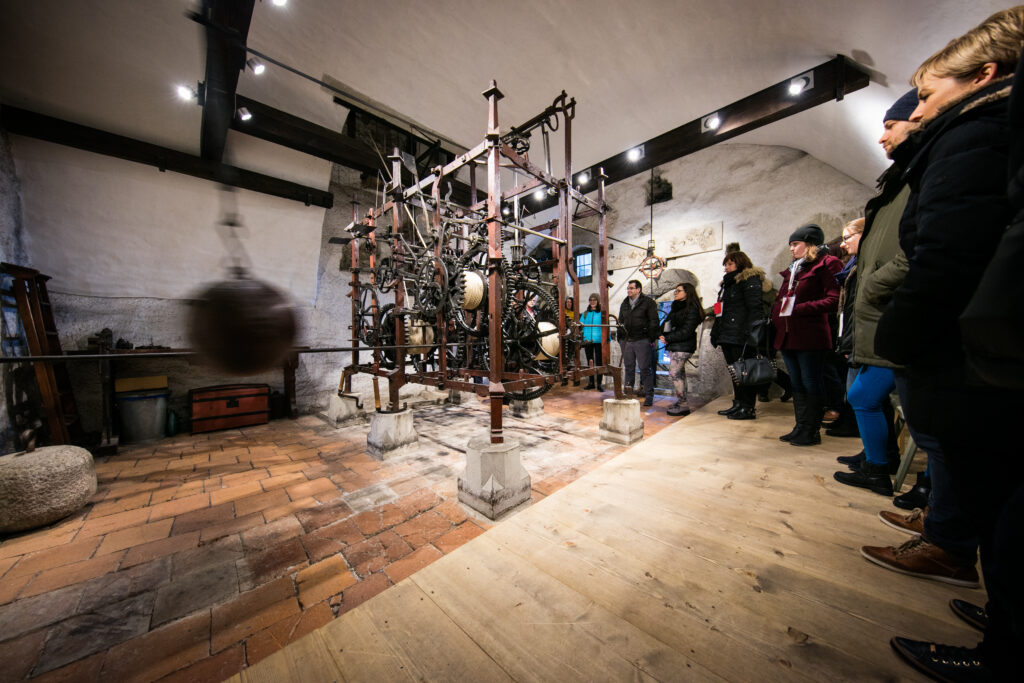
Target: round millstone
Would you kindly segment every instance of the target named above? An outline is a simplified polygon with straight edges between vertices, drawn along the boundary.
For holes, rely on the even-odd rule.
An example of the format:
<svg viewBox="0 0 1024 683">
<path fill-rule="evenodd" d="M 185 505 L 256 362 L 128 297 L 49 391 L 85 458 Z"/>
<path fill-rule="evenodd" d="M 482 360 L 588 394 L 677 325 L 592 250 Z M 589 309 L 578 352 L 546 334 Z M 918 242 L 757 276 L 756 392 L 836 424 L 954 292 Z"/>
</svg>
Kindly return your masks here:
<svg viewBox="0 0 1024 683">
<path fill-rule="evenodd" d="M 52 523 L 80 509 L 97 490 L 97 482 L 92 455 L 85 449 L 68 445 L 42 447 L 31 452 L 16 453 L 0 456 L 0 533 L 9 533 L 31 529 Z"/>
</svg>

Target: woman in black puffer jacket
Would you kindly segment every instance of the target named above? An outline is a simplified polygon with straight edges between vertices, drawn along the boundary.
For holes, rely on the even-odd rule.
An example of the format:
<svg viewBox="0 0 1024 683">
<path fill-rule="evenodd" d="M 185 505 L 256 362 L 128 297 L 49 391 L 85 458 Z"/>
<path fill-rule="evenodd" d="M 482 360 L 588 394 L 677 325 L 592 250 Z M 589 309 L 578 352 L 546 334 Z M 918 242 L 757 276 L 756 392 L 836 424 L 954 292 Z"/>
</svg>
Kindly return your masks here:
<svg viewBox="0 0 1024 683">
<path fill-rule="evenodd" d="M 742 357 L 747 358 L 755 357 L 760 339 L 754 339 L 755 327 L 760 334 L 764 333 L 764 322 L 762 298 L 763 269 L 754 267 L 748 256 L 742 251 L 728 252 L 723 261 L 725 272 L 715 307 L 716 320 L 711 335 L 712 345 L 721 347 L 727 364 L 731 364 Z M 741 386 L 734 383 L 734 399 L 732 407 L 718 413 L 732 419 L 755 419 L 755 405 L 758 391 L 768 387 L 752 386 Z"/>
<path fill-rule="evenodd" d="M 697 349 L 696 329 L 705 317 L 699 296 L 691 283 L 681 283 L 675 287 L 671 309 L 663 325 L 660 341 L 665 344 L 670 357 L 669 373 L 672 380 L 677 397 L 676 403 L 668 408 L 667 414 L 671 416 L 684 416 L 689 414 L 685 369 L 685 363 Z"/>
</svg>

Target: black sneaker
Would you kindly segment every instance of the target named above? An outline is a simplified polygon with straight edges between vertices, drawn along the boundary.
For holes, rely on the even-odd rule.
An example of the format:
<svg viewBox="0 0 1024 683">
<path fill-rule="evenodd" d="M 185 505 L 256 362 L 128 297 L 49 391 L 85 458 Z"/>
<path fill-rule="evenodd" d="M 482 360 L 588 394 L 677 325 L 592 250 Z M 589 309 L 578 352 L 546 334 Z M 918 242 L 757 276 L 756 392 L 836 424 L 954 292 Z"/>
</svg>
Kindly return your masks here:
<svg viewBox="0 0 1024 683">
<path fill-rule="evenodd" d="M 988 625 L 988 619 L 986 611 L 984 608 L 960 599 L 952 599 L 949 604 L 952 611 L 965 622 L 971 626 L 983 632 L 985 631 Z"/>
<path fill-rule="evenodd" d="M 923 641 L 917 641 L 894 636 L 890 641 L 891 647 L 910 665 L 935 680 L 957 683 L 968 683 L 976 681 L 994 681 L 994 677 L 981 661 L 979 649 L 944 645 Z"/>
</svg>

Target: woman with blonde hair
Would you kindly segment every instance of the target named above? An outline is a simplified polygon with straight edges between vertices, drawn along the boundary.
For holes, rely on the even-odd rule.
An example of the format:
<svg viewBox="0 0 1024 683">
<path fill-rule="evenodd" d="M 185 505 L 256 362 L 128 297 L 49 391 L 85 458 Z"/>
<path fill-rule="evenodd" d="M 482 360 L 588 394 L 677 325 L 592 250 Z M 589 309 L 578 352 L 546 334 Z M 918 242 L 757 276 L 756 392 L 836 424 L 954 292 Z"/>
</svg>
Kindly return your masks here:
<svg viewBox="0 0 1024 683">
<path fill-rule="evenodd" d="M 938 437 L 960 502 L 978 533 L 984 579 L 989 598 L 984 639 L 978 648 L 963 648 L 893 637 L 891 646 L 913 666 L 940 680 L 1016 680 L 1020 675 L 1020 656 L 1024 649 L 1023 536 L 1019 525 L 996 544 L 997 523 L 1024 482 L 1024 458 L 1017 457 L 1021 435 L 1013 418 L 1024 410 L 1024 392 L 984 385 L 969 374 L 958 322 L 1014 214 L 1006 194 L 1011 130 L 1008 106 L 1014 67 L 1018 67 L 1018 88 L 1024 32 L 1024 5 L 997 13 L 926 60 L 914 75 L 920 102 L 911 119 L 925 125 L 906 148 L 913 156 L 904 167 L 912 192 L 900 224 L 900 243 L 910 262 L 908 272 L 880 320 L 875 338 L 877 353 L 907 368 L 904 409 L 910 422 Z M 927 517 L 924 535 L 896 549 L 863 548 L 862 553 L 872 561 L 900 572 L 911 563 L 918 567 L 957 560 L 956 570 L 973 566 L 974 558 L 941 557 L 928 543 Z"/>
</svg>

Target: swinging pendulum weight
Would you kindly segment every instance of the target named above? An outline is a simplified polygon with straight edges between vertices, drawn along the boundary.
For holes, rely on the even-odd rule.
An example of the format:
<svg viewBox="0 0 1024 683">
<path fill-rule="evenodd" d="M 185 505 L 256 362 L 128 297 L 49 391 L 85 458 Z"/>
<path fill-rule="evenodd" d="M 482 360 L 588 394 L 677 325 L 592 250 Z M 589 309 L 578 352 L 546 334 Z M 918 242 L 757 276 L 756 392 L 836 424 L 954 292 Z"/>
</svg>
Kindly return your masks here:
<svg viewBox="0 0 1024 683">
<path fill-rule="evenodd" d="M 189 337 L 193 347 L 204 355 L 211 365 L 224 372 L 235 375 L 251 375 L 280 366 L 292 348 L 298 329 L 295 307 L 280 291 L 265 282 L 252 278 L 244 264 L 248 259 L 237 233 L 242 224 L 236 211 L 225 211 L 218 227 L 229 253 L 228 278 L 210 285 L 193 302 L 188 321 Z M 233 192 L 225 190 L 227 196 L 233 198 Z"/>
</svg>

